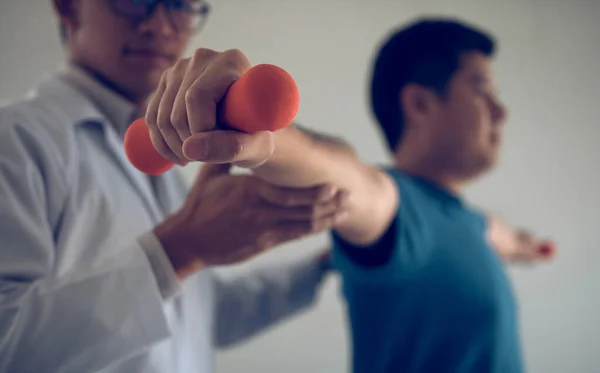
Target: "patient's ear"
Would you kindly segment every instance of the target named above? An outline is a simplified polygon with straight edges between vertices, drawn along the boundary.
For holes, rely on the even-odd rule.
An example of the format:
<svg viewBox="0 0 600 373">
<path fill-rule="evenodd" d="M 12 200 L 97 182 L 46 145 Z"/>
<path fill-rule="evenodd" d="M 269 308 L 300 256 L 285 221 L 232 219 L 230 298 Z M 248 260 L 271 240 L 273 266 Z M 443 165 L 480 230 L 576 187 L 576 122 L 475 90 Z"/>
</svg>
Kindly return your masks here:
<svg viewBox="0 0 600 373">
<path fill-rule="evenodd" d="M 399 102 L 401 106 L 403 115 L 406 123 L 412 123 L 417 125 L 426 121 L 431 115 L 435 115 L 439 107 L 439 97 L 431 89 L 418 84 L 407 84 L 400 93 Z"/>
<path fill-rule="evenodd" d="M 52 0 L 53 9 L 58 17 L 59 18 L 61 34 L 63 41 L 67 40 L 69 35 L 78 24 L 78 19 L 77 12 L 79 0 Z"/>
</svg>

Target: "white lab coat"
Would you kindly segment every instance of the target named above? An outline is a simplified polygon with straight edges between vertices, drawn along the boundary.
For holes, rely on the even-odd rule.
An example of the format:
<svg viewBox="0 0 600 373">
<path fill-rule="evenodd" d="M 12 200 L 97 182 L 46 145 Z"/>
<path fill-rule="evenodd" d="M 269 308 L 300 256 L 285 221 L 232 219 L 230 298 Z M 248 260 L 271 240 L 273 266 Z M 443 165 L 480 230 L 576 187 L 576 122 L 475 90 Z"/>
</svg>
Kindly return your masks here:
<svg viewBox="0 0 600 373">
<path fill-rule="evenodd" d="M 153 372 L 213 373 L 213 347 L 230 345 L 311 304 L 324 274 L 314 260 L 284 265 L 232 282 L 221 281 L 211 270 L 204 270 L 187 280 L 178 296 L 165 300 L 161 297 L 153 270 L 137 238 L 183 203 L 187 188 L 175 170 L 160 177 L 154 190 L 146 177 L 131 166 L 124 155 L 122 141 L 105 116 L 78 91 L 56 75 L 45 82 L 28 96 L 0 108 L 0 372 L 22 373 Z"/>
</svg>

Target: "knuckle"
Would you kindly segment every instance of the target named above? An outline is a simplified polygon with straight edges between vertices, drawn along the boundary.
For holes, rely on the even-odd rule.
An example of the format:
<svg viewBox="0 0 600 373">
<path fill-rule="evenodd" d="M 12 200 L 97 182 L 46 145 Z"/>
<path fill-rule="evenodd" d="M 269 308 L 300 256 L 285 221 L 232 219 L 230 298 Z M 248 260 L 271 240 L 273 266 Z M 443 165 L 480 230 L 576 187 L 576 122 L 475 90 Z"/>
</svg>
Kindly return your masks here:
<svg viewBox="0 0 600 373">
<path fill-rule="evenodd" d="M 234 63 L 249 63 L 248 59 L 245 55 L 240 49 L 234 48 L 233 49 L 229 49 L 223 52 L 223 57 L 228 60 Z"/>
<path fill-rule="evenodd" d="M 196 81 L 187 89 L 184 95 L 184 100 L 188 108 L 189 107 L 195 105 L 200 105 L 203 101 L 207 101 L 211 97 L 211 88 L 207 86 L 201 82 Z"/>
<path fill-rule="evenodd" d="M 165 82 L 167 85 L 174 80 L 177 75 L 176 67 L 179 62 L 179 60 L 177 63 L 166 70 L 165 70 L 164 74 L 165 78 Z"/>
<path fill-rule="evenodd" d="M 170 70 L 171 70 L 171 74 L 177 75 L 185 73 L 187 69 L 189 63 L 189 59 L 185 58 L 179 60 L 174 64 Z"/>
<path fill-rule="evenodd" d="M 171 154 L 170 150 L 162 140 L 162 138 L 158 135 L 153 132 L 151 132 L 151 141 L 156 150 L 162 155 L 166 157 L 170 157 L 172 155 Z"/>
<path fill-rule="evenodd" d="M 192 59 L 194 63 L 201 62 L 205 62 L 206 60 L 211 58 L 218 54 L 219 53 L 215 51 L 207 48 L 199 48 L 195 50 L 193 54 Z"/>
<path fill-rule="evenodd" d="M 169 67 L 165 69 L 161 75 L 160 82 L 160 84 L 165 85 L 167 85 L 166 84 L 170 77 L 171 76 L 173 67 Z"/>
<path fill-rule="evenodd" d="M 313 221 L 320 218 L 321 212 L 322 208 L 318 205 L 314 205 L 309 208 L 309 213 L 312 220 L 313 218 Z"/>
<path fill-rule="evenodd" d="M 158 129 L 162 131 L 167 130 L 171 127 L 171 123 L 168 119 L 168 118 L 158 116 L 156 125 Z"/>
<path fill-rule="evenodd" d="M 225 81 L 229 84 L 233 84 L 235 82 L 239 79 L 240 79 L 244 72 L 239 70 L 233 69 L 229 69 L 224 73 L 223 80 Z"/>
<path fill-rule="evenodd" d="M 192 105 L 193 105 L 199 102 L 202 98 L 204 94 L 203 93 L 203 89 L 200 87 L 193 86 L 185 92 L 184 100 L 187 106 Z"/>
<path fill-rule="evenodd" d="M 156 119 L 155 115 L 151 115 L 150 111 L 147 111 L 145 117 L 144 116 L 146 124 L 149 129 L 149 130 L 156 126 Z"/>
<path fill-rule="evenodd" d="M 220 57 L 220 61 L 224 66 L 228 67 L 232 75 L 232 78 L 238 79 L 243 73 L 249 69 L 251 65 L 250 62 L 246 56 L 241 50 L 237 49 L 228 49 L 222 53 Z"/>
<path fill-rule="evenodd" d="M 187 127 L 187 115 L 184 111 L 180 110 L 175 110 L 171 113 L 170 120 L 174 127 L 179 128 L 183 128 Z"/>
<path fill-rule="evenodd" d="M 256 242 L 256 247 L 261 251 L 266 250 L 270 248 L 275 245 L 274 244 L 273 235 L 268 231 L 266 231 L 258 235 Z"/>
<path fill-rule="evenodd" d="M 339 190 L 335 187 L 332 185 L 327 184 L 320 186 L 313 197 L 317 200 L 330 200 L 337 196 L 339 196 Z"/>
</svg>

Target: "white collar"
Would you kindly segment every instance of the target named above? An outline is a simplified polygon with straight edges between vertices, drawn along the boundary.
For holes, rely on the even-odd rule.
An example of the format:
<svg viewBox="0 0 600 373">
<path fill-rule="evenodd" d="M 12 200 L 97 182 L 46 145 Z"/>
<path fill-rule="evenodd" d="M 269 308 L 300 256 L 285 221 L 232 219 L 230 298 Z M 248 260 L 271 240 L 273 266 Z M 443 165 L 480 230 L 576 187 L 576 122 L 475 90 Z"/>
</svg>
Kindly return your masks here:
<svg viewBox="0 0 600 373">
<path fill-rule="evenodd" d="M 118 134 L 124 136 L 125 131 L 138 114 L 135 105 L 123 97 L 100 82 L 87 72 L 79 67 L 70 65 L 58 76 L 64 81 L 85 96 L 110 123 Z"/>
</svg>

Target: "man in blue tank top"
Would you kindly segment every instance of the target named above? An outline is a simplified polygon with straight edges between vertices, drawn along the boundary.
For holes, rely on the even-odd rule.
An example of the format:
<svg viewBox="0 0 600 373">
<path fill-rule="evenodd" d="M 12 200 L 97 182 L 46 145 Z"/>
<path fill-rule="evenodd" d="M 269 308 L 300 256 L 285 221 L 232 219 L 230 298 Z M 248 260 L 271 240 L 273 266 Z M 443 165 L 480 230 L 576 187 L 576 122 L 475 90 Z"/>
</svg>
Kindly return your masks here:
<svg viewBox="0 0 600 373">
<path fill-rule="evenodd" d="M 343 141 L 292 125 L 274 133 L 241 134 L 214 127 L 214 111 L 197 109 L 216 106 L 177 102 L 190 93 L 173 98 L 157 97 L 147 112 L 154 113 L 175 108 L 192 112 L 209 126 L 185 130 L 195 134 L 185 140 L 186 159 L 217 163 L 228 162 L 252 169 L 253 173 L 271 183 L 287 186 L 306 186 L 327 183 L 347 192 L 345 216 L 335 216 L 333 261 L 341 274 L 352 338 L 353 371 L 357 373 L 519 373 L 523 371 L 515 298 L 500 258 L 532 260 L 550 257 L 554 249 L 551 242 L 544 242 L 469 207 L 461 195 L 464 185 L 492 168 L 498 158 L 506 112 L 497 97 L 491 71 L 494 43 L 490 36 L 460 22 L 444 19 L 425 19 L 395 31 L 383 45 L 375 61 L 371 94 L 373 111 L 395 161 L 390 168 L 365 165 Z M 202 88 L 207 98 L 221 97 L 234 76 L 242 74 L 249 65 L 242 53 L 214 52 L 216 57 L 204 66 L 194 59 L 185 61 L 184 69 L 173 70 L 164 90 L 175 92 L 193 78 L 185 75 L 203 72 L 205 84 Z M 166 116 L 146 115 L 154 134 L 177 132 Z M 164 156 L 182 153 L 177 144 L 170 151 L 162 149 Z M 320 215 L 319 209 L 305 214 Z M 299 202 L 290 199 L 287 204 L 291 206 Z M 274 237 L 264 237 L 266 243 Z"/>
</svg>

